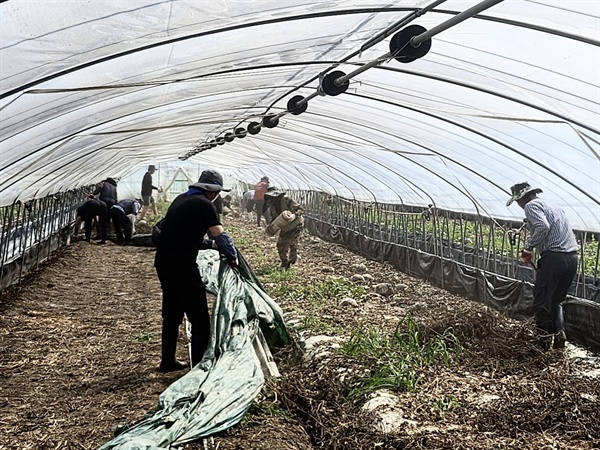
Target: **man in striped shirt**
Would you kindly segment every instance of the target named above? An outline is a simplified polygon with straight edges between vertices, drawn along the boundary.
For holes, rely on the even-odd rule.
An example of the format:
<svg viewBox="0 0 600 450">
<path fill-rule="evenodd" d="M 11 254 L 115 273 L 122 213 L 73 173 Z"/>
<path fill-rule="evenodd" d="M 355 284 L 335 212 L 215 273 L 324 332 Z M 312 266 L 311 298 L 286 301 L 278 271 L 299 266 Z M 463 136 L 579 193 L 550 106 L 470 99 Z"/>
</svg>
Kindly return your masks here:
<svg viewBox="0 0 600 450">
<path fill-rule="evenodd" d="M 512 197 L 507 202 L 508 207 L 514 200 L 524 210 L 526 218 L 526 224 L 530 234 L 521 253 L 521 259 L 527 264 L 532 264 L 533 251 L 536 247 L 539 257 L 534 285 L 534 307 L 537 329 L 539 335 L 541 347 L 545 350 L 552 348 L 564 348 L 566 339 L 564 331 L 563 313 L 561 304 L 565 299 L 577 270 L 577 254 L 578 246 L 570 224 L 563 210 L 543 199 L 536 196 L 543 191 L 538 188 L 533 188 L 526 182 L 516 183 L 511 188 Z"/>
</svg>

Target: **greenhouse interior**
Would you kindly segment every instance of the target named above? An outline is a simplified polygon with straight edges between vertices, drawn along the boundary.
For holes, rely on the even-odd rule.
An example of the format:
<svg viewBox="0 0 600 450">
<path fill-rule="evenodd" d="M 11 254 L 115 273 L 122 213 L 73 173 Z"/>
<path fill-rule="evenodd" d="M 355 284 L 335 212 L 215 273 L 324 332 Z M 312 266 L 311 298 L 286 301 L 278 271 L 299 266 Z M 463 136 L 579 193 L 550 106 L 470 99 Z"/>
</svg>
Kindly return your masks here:
<svg viewBox="0 0 600 450">
<path fill-rule="evenodd" d="M 157 0 L 79 1 L 4 0 L 0 2 L 0 379 L 0 401 L 7 414 L 0 422 L 0 449 L 251 449 L 600 449 L 600 69 L 600 3 L 595 0 L 347 0 Z M 215 171 L 223 178 L 210 182 L 221 204 L 213 209 L 239 257 L 233 262 L 218 237 L 196 259 L 210 308 L 210 340 L 200 364 L 192 363 L 193 328 L 186 315 L 176 339 L 178 359 L 189 359 L 185 371 L 157 371 L 161 350 L 161 300 L 166 285 L 158 280 L 155 259 L 162 247 L 151 236 L 180 198 L 208 195 L 204 176 Z M 126 214 L 125 243 L 116 221 L 90 240 L 91 225 L 80 229 L 81 207 L 91 201 L 101 203 L 112 219 L 114 207 L 97 200 L 107 183 L 114 184 L 116 205 Z M 285 233 L 271 226 L 285 215 L 269 214 L 269 198 L 284 198 L 297 207 L 291 221 L 300 225 L 287 261 Z M 558 261 L 569 261 L 573 278 L 557 281 Z M 553 344 L 545 348 L 542 323 L 548 322 Z M 139 190 L 149 175 L 152 195 Z M 118 205 L 136 205 L 132 214 Z M 259 193 L 266 190 L 264 211 Z"/>
</svg>

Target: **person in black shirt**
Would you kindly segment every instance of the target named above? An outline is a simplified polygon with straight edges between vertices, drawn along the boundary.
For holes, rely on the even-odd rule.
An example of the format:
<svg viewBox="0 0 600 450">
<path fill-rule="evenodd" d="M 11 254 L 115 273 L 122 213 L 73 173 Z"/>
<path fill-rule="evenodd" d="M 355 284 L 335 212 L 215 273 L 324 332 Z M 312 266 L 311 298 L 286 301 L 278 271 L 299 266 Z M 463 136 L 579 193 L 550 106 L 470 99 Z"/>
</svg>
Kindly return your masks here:
<svg viewBox="0 0 600 450">
<path fill-rule="evenodd" d="M 237 252 L 231 239 L 224 230 L 215 207 L 212 202 L 224 188 L 222 175 L 212 170 L 205 170 L 201 175 L 198 182 L 189 186 L 189 190 L 175 198 L 162 221 L 155 259 L 155 266 L 162 290 L 162 357 L 159 370 L 165 372 L 180 370 L 186 367 L 185 363 L 179 361 L 175 358 L 179 327 L 185 313 L 192 326 L 191 351 L 192 367 L 200 362 L 208 345 L 210 334 L 210 320 L 205 287 L 196 260 L 200 249 L 216 246 L 233 267 L 237 267 Z M 215 241 L 204 242 L 206 233 Z"/>
<path fill-rule="evenodd" d="M 132 238 L 133 226 L 132 222 L 128 216 L 131 215 L 137 215 L 140 210 L 141 206 L 137 200 L 131 199 L 124 199 L 112 206 L 109 210 L 109 214 L 113 222 L 117 239 L 117 243 L 121 245 L 130 243 Z"/>
<path fill-rule="evenodd" d="M 106 205 L 109 210 L 113 205 L 117 203 L 118 199 L 117 190 L 117 181 L 109 176 L 107 179 L 100 183 L 94 192 L 94 196 L 99 194 L 98 199 L 106 204 Z"/>
<path fill-rule="evenodd" d="M 153 181 L 152 176 L 156 171 L 156 167 L 153 165 L 149 165 L 148 170 L 143 177 L 141 190 L 142 200 L 143 205 L 141 211 L 139 215 L 139 220 L 143 220 L 147 212 L 149 207 L 152 206 L 152 210 L 155 217 L 159 216 L 158 215 L 158 210 L 156 204 L 152 195 L 153 194 L 153 190 L 157 190 L 158 192 L 162 192 L 162 189 L 153 185 Z"/>
<path fill-rule="evenodd" d="M 87 242 L 91 241 L 92 230 L 94 221 L 97 219 L 100 227 L 101 239 L 100 244 L 106 244 L 108 216 L 107 208 L 105 203 L 97 199 L 95 199 L 93 194 L 90 194 L 87 201 L 76 209 L 75 237 L 80 233 L 81 222 L 84 222 L 84 226 L 85 238 Z"/>
</svg>

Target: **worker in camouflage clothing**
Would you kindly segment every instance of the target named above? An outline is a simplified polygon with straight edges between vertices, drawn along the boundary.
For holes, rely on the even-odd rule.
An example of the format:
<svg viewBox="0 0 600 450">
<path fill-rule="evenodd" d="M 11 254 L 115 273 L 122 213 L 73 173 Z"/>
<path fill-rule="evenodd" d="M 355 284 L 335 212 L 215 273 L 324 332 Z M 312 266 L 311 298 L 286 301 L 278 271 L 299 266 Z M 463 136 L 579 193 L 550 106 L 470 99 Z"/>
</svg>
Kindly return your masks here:
<svg viewBox="0 0 600 450">
<path fill-rule="evenodd" d="M 277 248 L 281 263 L 281 267 L 285 269 L 289 269 L 291 265 L 297 263 L 298 253 L 298 244 L 300 236 L 304 227 L 303 207 L 282 191 L 270 187 L 265 195 L 265 202 L 263 206 L 263 212 L 270 223 L 274 220 L 284 211 L 289 211 L 296 215 L 295 219 L 281 228 L 277 242 Z"/>
</svg>

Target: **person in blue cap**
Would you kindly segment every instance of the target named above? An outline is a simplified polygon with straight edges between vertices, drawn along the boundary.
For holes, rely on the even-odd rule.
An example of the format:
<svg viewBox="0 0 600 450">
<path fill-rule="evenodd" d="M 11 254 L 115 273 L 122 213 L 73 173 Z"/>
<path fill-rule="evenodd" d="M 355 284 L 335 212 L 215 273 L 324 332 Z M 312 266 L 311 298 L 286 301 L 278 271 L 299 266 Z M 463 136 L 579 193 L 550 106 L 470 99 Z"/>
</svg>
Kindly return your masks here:
<svg viewBox="0 0 600 450">
<path fill-rule="evenodd" d="M 213 170 L 204 170 L 197 183 L 190 184 L 188 191 L 176 197 L 170 206 L 161 224 L 155 259 L 155 266 L 162 290 L 162 355 L 159 371 L 168 372 L 184 369 L 186 364 L 176 359 L 176 349 L 180 325 L 185 314 L 191 324 L 191 358 L 192 367 L 200 362 L 209 343 L 210 331 L 210 318 L 208 308 L 206 290 L 196 261 L 200 249 L 216 247 L 234 269 L 238 264 L 237 251 L 232 240 L 224 230 L 213 202 L 221 191 L 230 191 L 224 188 L 222 175 Z M 205 240 L 206 235 L 210 237 L 210 242 Z"/>
</svg>

